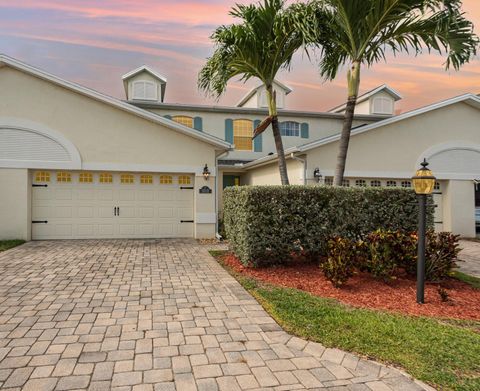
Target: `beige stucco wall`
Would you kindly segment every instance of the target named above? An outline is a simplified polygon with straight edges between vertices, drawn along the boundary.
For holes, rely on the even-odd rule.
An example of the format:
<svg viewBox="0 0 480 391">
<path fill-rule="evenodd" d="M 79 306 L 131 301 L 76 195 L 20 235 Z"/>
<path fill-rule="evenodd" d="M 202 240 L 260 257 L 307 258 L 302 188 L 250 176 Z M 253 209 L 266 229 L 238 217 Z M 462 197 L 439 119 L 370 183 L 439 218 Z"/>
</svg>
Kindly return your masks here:
<svg viewBox="0 0 480 391">
<path fill-rule="evenodd" d="M 208 164 L 213 174 L 216 161 L 215 147 L 202 141 L 104 103 L 74 92 L 32 76 L 10 68 L 1 68 L 0 73 L 0 126 L 3 118 L 28 120 L 61 134 L 76 146 L 81 156 L 83 165 L 92 170 L 107 165 L 109 170 L 126 171 L 148 171 L 201 173 L 204 165 Z M 215 214 L 215 191 L 208 196 L 200 196 L 196 188 L 195 193 L 195 213 Z M 197 228 L 198 232 L 214 234 L 216 224 L 210 223 Z"/>
<path fill-rule="evenodd" d="M 246 172 L 242 178 L 243 184 L 252 185 L 280 185 L 281 183 L 279 171 L 277 162 L 275 162 L 270 164 L 257 167 Z M 297 160 L 287 159 L 287 168 L 289 179 L 291 185 L 300 185 L 304 184 L 303 177 L 303 164 Z"/>
<path fill-rule="evenodd" d="M 31 214 L 30 205 L 31 183 L 29 174 L 27 169 L 0 169 L 0 239 L 17 239 L 30 240 L 31 232 Z"/>
</svg>

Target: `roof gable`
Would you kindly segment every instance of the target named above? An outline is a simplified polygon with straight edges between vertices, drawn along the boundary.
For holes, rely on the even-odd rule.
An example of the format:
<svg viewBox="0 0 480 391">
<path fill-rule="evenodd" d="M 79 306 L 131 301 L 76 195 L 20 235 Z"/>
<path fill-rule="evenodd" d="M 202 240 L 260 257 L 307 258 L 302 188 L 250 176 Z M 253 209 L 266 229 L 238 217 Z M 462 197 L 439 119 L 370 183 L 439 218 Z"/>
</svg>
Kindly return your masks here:
<svg viewBox="0 0 480 391">
<path fill-rule="evenodd" d="M 256 87 L 253 88 L 243 97 L 241 99 L 237 104 L 236 106 L 238 107 L 242 107 L 257 91 L 263 87 L 264 87 L 264 84 L 261 84 Z M 274 80 L 273 84 L 285 91 L 285 95 L 287 95 L 293 91 L 293 89 L 277 80 Z"/>
<path fill-rule="evenodd" d="M 231 149 L 231 144 L 223 140 L 205 132 L 201 132 L 187 127 L 148 111 L 144 110 L 132 105 L 94 90 L 66 80 L 62 79 L 37 68 L 5 55 L 0 54 L 0 72 L 2 67 L 7 66 L 25 73 L 60 86 L 69 90 L 80 94 L 130 113 L 139 117 L 164 126 L 170 129 L 200 140 L 207 143 L 224 150 Z"/>
<path fill-rule="evenodd" d="M 382 85 L 364 93 L 357 97 L 357 104 L 365 101 L 376 94 L 380 92 L 384 92 L 390 95 L 396 101 L 400 100 L 403 98 L 397 91 L 385 84 Z M 341 104 L 329 110 L 329 112 L 337 113 L 342 111 L 346 109 L 346 104 Z"/>
</svg>

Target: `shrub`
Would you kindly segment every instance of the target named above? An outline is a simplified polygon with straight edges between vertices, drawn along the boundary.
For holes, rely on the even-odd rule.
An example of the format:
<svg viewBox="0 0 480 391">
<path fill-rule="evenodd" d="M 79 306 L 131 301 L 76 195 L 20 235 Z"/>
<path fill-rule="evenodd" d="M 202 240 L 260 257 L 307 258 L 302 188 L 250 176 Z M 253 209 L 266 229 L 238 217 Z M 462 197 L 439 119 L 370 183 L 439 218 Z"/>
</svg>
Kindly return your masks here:
<svg viewBox="0 0 480 391">
<path fill-rule="evenodd" d="M 434 233 L 432 230 L 427 233 L 426 254 L 426 280 L 431 281 L 439 281 L 444 279 L 449 276 L 456 265 L 457 256 L 460 250 L 458 242 L 460 236 L 447 232 Z"/>
<path fill-rule="evenodd" d="M 412 190 L 396 188 L 348 188 L 317 186 L 242 186 L 225 188 L 224 193 L 224 208 L 223 212 L 226 234 L 229 239 L 232 249 L 244 264 L 253 264 L 285 262 L 299 254 L 314 257 L 326 254 L 328 239 L 337 236 L 354 240 L 364 239 L 369 233 L 378 229 L 412 232 L 416 229 L 418 210 L 416 195 Z M 428 219 L 431 225 L 433 221 L 433 208 L 429 208 Z"/>
<path fill-rule="evenodd" d="M 367 270 L 373 275 L 378 278 L 382 278 L 386 280 L 394 279 L 397 268 L 404 263 L 411 264 L 416 255 L 416 241 L 412 235 L 406 234 L 401 231 L 392 231 L 378 230 L 369 234 L 364 242 L 365 264 Z"/>
<path fill-rule="evenodd" d="M 328 248 L 327 259 L 320 263 L 320 266 L 325 276 L 335 287 L 339 287 L 345 283 L 353 274 L 355 261 L 357 258 L 358 253 L 356 243 L 355 241 L 348 239 L 338 237 L 328 240 Z"/>
</svg>

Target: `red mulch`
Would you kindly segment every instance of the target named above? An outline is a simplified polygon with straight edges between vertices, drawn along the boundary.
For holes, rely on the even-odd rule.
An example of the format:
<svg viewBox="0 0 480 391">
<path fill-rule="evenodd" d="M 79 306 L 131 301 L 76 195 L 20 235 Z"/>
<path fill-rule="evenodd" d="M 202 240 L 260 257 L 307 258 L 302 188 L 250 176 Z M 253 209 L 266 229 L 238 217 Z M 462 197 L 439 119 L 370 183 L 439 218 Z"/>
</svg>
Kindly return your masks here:
<svg viewBox="0 0 480 391">
<path fill-rule="evenodd" d="M 425 304 L 421 305 L 416 303 L 416 284 L 415 279 L 408 276 L 399 276 L 394 280 L 387 283 L 377 280 L 367 273 L 359 273 L 354 276 L 340 289 L 334 288 L 330 282 L 326 280 L 317 264 L 302 262 L 296 262 L 290 265 L 259 268 L 251 268 L 243 266 L 233 254 L 226 254 L 222 259 L 224 263 L 238 273 L 266 282 L 285 287 L 300 289 L 318 296 L 334 298 L 344 303 L 357 307 L 386 310 L 411 315 L 435 317 L 480 320 L 480 291 L 463 282 L 453 279 L 449 279 L 439 284 L 427 284 L 425 290 Z M 439 285 L 446 290 L 449 298 L 447 302 L 442 302 L 438 290 Z"/>
</svg>

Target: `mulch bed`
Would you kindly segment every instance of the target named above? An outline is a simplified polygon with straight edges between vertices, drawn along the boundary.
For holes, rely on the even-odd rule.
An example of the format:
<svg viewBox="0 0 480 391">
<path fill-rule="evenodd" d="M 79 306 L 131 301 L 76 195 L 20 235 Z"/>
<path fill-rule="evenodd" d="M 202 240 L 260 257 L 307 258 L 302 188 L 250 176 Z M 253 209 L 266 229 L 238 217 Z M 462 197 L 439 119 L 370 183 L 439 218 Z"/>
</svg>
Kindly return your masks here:
<svg viewBox="0 0 480 391">
<path fill-rule="evenodd" d="M 476 320 L 480 320 L 480 291 L 463 282 L 453 279 L 449 279 L 439 284 L 427 283 L 425 290 L 425 305 L 416 304 L 416 283 L 415 279 L 405 275 L 399 276 L 394 280 L 387 283 L 377 280 L 367 273 L 359 273 L 354 276 L 340 289 L 334 288 L 330 282 L 326 280 L 317 264 L 298 261 L 291 265 L 260 268 L 251 268 L 243 266 L 239 260 L 232 254 L 227 254 L 222 257 L 222 261 L 236 272 L 249 277 L 265 282 L 284 287 L 295 288 L 323 297 L 335 298 L 344 303 L 357 307 L 373 309 L 380 309 L 409 315 Z M 448 302 L 443 302 L 438 291 L 440 285 L 448 294 Z"/>
</svg>

